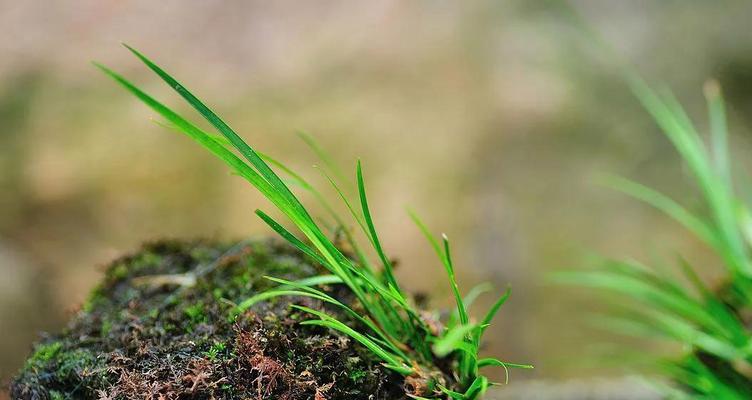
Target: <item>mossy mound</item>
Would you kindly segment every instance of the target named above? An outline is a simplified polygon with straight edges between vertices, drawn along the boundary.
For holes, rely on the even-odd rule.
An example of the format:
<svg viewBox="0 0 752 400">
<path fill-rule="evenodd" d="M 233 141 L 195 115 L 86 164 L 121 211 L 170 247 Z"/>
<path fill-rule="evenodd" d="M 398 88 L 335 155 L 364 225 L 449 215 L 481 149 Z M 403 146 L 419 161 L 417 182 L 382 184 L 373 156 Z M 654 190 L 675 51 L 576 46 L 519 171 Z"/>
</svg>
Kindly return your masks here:
<svg viewBox="0 0 752 400">
<path fill-rule="evenodd" d="M 347 322 L 347 315 L 308 298 L 280 298 L 271 303 L 262 303 L 234 319 L 229 317 L 234 305 L 272 285 L 262 277 L 268 275 L 294 280 L 321 273 L 321 269 L 287 245 L 272 239 L 232 244 L 201 242 L 164 241 L 145 245 L 139 252 L 113 262 L 108 268 L 104 280 L 63 332 L 43 339 L 11 385 L 11 398 L 18 399 L 329 399 L 406 399 L 402 377 L 387 369 L 366 349 L 344 336 L 323 328 L 297 324 L 308 317 L 288 306 L 293 302 L 328 312 Z M 333 286 L 325 289 L 333 296 L 350 305 L 353 301 L 342 287 Z"/>
</svg>

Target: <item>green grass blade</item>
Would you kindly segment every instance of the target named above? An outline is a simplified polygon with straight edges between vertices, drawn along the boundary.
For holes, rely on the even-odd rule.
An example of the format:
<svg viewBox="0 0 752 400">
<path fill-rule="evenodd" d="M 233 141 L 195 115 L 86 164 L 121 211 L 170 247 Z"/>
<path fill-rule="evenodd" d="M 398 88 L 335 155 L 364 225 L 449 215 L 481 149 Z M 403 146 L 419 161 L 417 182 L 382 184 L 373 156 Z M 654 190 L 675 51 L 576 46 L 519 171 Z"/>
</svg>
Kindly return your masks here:
<svg viewBox="0 0 752 400">
<path fill-rule="evenodd" d="M 322 265 L 327 265 L 327 262 L 317 253 L 307 245 L 304 243 L 280 224 L 261 210 L 256 210 L 255 213 L 276 232 L 295 247 L 313 259 L 318 263 Z"/>
<path fill-rule="evenodd" d="M 413 211 L 407 210 L 411 218 L 432 247 L 441 261 L 449 278 L 450 286 L 454 296 L 457 310 L 461 324 L 467 324 L 469 321 L 469 317 L 457 283 L 451 256 L 449 241 L 445 234 L 442 236 L 443 250 L 439 243 L 419 217 Z"/>
<path fill-rule="evenodd" d="M 469 310 L 472 304 L 476 301 L 478 297 L 485 293 L 489 292 L 493 289 L 493 285 L 487 282 L 475 286 L 465 295 L 462 301 L 469 315 Z M 452 311 L 446 323 L 447 327 L 452 327 L 456 325 L 459 321 L 459 312 L 455 307 Z"/>
<path fill-rule="evenodd" d="M 269 184 L 254 170 L 246 164 L 233 153 L 228 150 L 206 133 L 199 129 L 176 113 L 151 97 L 121 76 L 107 68 L 99 64 L 93 64 L 121 85 L 135 96 L 177 128 L 181 132 L 192 138 L 230 166 L 236 172 L 255 186 L 264 194 L 273 197 L 273 190 Z"/>
<path fill-rule="evenodd" d="M 446 271 L 455 300 L 457 310 L 459 315 L 460 323 L 464 325 L 469 323 L 469 316 L 457 283 L 454 267 L 451 254 L 449 240 L 446 235 L 442 235 L 442 239 L 444 247 L 444 256 Z"/>
<path fill-rule="evenodd" d="M 464 398 L 468 400 L 475 399 L 483 396 L 487 390 L 489 385 L 488 378 L 484 376 L 477 376 L 473 381 L 464 394 Z"/>
<path fill-rule="evenodd" d="M 495 366 L 511 368 L 528 369 L 533 369 L 535 366 L 528 364 L 523 364 L 506 362 L 493 358 L 486 358 L 478 360 L 478 366 L 480 367 Z"/>
<path fill-rule="evenodd" d="M 319 275 L 311 277 L 305 278 L 293 281 L 291 286 L 304 286 L 309 287 L 329 285 L 338 284 L 342 284 L 343 282 L 341 278 L 335 275 Z"/>
<path fill-rule="evenodd" d="M 378 336 L 380 341 L 387 346 L 395 353 L 404 359 L 410 359 L 399 347 L 389 335 L 388 335 L 369 318 L 361 315 L 348 306 L 325 293 L 319 290 L 312 288 L 309 283 L 316 283 L 320 282 L 322 277 L 318 277 L 311 278 L 311 282 L 301 281 L 292 281 L 271 277 L 264 277 L 267 279 L 282 285 L 278 290 L 282 290 L 290 287 L 298 289 L 315 295 L 319 298 L 344 310 L 351 316 L 367 327 Z"/>
<path fill-rule="evenodd" d="M 363 177 L 361 164 L 358 160 L 357 167 L 357 181 L 359 194 L 363 216 L 374 247 L 383 265 L 386 280 L 402 297 L 400 287 L 393 273 L 393 268 L 391 262 L 384 252 L 374 225 L 368 204 L 364 180 Z"/>
<path fill-rule="evenodd" d="M 287 187 L 273 171 L 249 145 L 239 136 L 217 115 L 187 89 L 175 79 L 141 53 L 129 46 L 124 44 L 125 47 L 129 50 L 169 85 L 174 90 L 182 97 L 212 125 L 223 135 L 229 140 L 232 144 L 282 196 L 292 207 L 312 221 L 307 212 Z"/>
<path fill-rule="evenodd" d="M 311 297 L 323 301 L 327 301 L 325 297 L 316 295 L 316 294 L 300 290 L 270 290 L 255 295 L 239 303 L 231 312 L 233 316 L 241 314 L 256 304 L 278 297 L 289 296 Z"/>
<path fill-rule="evenodd" d="M 341 229 L 345 236 L 348 243 L 356 254 L 361 265 L 370 270 L 371 266 L 370 263 L 345 223 L 331 205 L 322 194 L 305 179 L 297 173 L 285 165 L 274 158 L 264 153 L 258 152 L 259 155 L 268 163 L 278 168 L 293 179 L 296 184 L 312 194 L 322 207 L 326 210 Z"/>
<path fill-rule="evenodd" d="M 491 324 L 496 315 L 503 304 L 507 301 L 511 294 L 511 288 L 508 287 L 505 291 L 500 297 L 492 306 L 488 311 L 481 323 L 481 332 L 485 331 L 486 327 Z"/>
</svg>

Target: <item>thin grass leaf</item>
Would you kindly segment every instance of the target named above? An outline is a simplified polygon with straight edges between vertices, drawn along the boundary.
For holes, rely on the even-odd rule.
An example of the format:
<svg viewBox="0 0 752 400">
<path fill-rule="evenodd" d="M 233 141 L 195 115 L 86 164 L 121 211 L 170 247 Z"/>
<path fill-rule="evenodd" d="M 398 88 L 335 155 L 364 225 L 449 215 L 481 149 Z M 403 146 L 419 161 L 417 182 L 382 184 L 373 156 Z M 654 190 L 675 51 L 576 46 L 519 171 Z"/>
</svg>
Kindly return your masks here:
<svg viewBox="0 0 752 400">
<path fill-rule="evenodd" d="M 262 158 L 266 162 L 278 168 L 291 177 L 296 184 L 305 190 L 311 193 L 314 197 L 334 220 L 344 234 L 348 243 L 356 254 L 361 265 L 372 271 L 371 264 L 356 241 L 345 223 L 340 216 L 322 194 L 306 180 L 301 176 L 282 163 L 270 156 L 261 152 L 257 152 Z"/>
<path fill-rule="evenodd" d="M 292 286 L 309 286 L 307 287 L 330 285 L 335 284 L 339 284 L 343 283 L 342 279 L 335 275 L 319 275 L 292 281 Z"/>
<path fill-rule="evenodd" d="M 449 279 L 451 289 L 454 296 L 457 310 L 461 324 L 464 325 L 469 322 L 469 317 L 462 297 L 458 287 L 451 257 L 451 252 L 448 237 L 442 234 L 443 251 L 439 243 L 416 214 L 408 210 L 408 212 L 411 218 L 426 238 L 433 248 L 442 262 Z"/>
<path fill-rule="evenodd" d="M 255 213 L 276 232 L 295 247 L 313 259 L 318 263 L 325 266 L 328 263 L 321 256 L 295 236 L 280 224 L 261 210 L 256 210 Z"/>
<path fill-rule="evenodd" d="M 451 288 L 455 298 L 456 306 L 459 315 L 460 323 L 464 325 L 469 323 L 469 316 L 457 283 L 454 267 L 451 254 L 449 239 L 444 233 L 442 239 L 444 250 L 444 255 L 445 265 Z"/>
<path fill-rule="evenodd" d="M 341 182 L 346 182 L 344 174 L 342 171 L 332 159 L 329 153 L 321 147 L 311 135 L 303 131 L 298 131 L 297 134 L 302 141 L 309 147 L 318 158 L 322 161 L 329 171 L 336 175 L 337 179 Z"/>
<path fill-rule="evenodd" d="M 506 362 L 493 358 L 485 358 L 478 360 L 478 367 L 495 366 L 511 368 L 528 369 L 533 369 L 534 367 L 533 365 L 527 364 L 512 363 Z"/>
<path fill-rule="evenodd" d="M 511 294 L 511 287 L 508 287 L 505 291 L 500 297 L 492 306 L 488 311 L 481 323 L 481 333 L 486 329 L 484 327 L 488 327 L 495 317 L 502 305 L 507 301 Z"/>
<path fill-rule="evenodd" d="M 282 181 L 250 146 L 239 136 L 217 115 L 195 96 L 186 88 L 149 59 L 139 52 L 126 44 L 123 45 L 143 62 L 148 67 L 164 80 L 169 86 L 181 96 L 212 125 L 223 135 L 228 139 L 231 143 L 257 170 L 280 194 L 284 198 L 288 201 L 290 205 L 303 215 L 308 215 L 303 207 Z"/>
<path fill-rule="evenodd" d="M 384 252 L 374 225 L 368 204 L 365 185 L 362 172 L 361 162 L 358 159 L 357 166 L 357 182 L 362 212 L 371 240 L 378 255 L 383 265 L 387 282 L 395 289 L 400 296 L 402 296 L 400 288 L 393 273 L 393 268 L 391 262 Z"/>
</svg>

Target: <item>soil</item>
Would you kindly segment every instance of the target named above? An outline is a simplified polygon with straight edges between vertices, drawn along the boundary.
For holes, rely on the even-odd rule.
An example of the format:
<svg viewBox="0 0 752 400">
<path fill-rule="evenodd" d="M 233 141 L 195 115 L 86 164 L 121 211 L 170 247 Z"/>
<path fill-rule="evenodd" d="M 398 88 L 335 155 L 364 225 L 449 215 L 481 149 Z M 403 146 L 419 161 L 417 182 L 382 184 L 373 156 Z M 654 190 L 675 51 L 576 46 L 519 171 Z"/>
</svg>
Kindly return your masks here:
<svg viewBox="0 0 752 400">
<path fill-rule="evenodd" d="M 105 277 L 63 332 L 43 338 L 11 385 L 11 399 L 305 399 L 325 400 L 352 399 L 394 400 L 407 399 L 401 376 L 385 368 L 370 352 L 350 339 L 325 328 L 299 325 L 299 321 L 311 318 L 288 306 L 293 302 L 329 312 L 344 321 L 353 322 L 339 311 L 307 298 L 282 298 L 259 304 L 235 318 L 230 317 L 235 304 L 273 285 L 262 277 L 268 275 L 294 280 L 325 272 L 288 245 L 272 239 L 235 243 L 219 243 L 207 241 L 161 241 L 145 245 L 140 251 L 115 261 L 107 268 Z M 334 285 L 325 289 L 333 296 L 356 307 L 345 288 Z"/>
</svg>

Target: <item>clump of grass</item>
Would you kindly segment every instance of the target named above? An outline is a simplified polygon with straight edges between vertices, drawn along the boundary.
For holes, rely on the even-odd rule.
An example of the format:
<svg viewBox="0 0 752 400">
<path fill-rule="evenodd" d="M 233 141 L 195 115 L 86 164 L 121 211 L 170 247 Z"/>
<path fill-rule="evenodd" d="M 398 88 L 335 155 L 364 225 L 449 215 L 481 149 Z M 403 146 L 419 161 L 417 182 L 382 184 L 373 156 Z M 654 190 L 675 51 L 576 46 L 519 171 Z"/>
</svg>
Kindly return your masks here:
<svg viewBox="0 0 752 400">
<path fill-rule="evenodd" d="M 218 131 L 220 135 L 209 134 L 153 98 L 118 74 L 103 66 L 95 64 L 103 71 L 165 119 L 167 126 L 194 139 L 262 193 L 299 231 L 301 238 L 263 211 L 257 209 L 256 214 L 276 232 L 295 247 L 325 267 L 331 273 L 297 281 L 266 277 L 280 286 L 248 299 L 236 306 L 234 313 L 242 312 L 258 302 L 281 296 L 300 296 L 314 298 L 342 309 L 360 324 L 352 327 L 327 314 L 301 305 L 291 306 L 312 316 L 301 324 L 321 326 L 343 333 L 367 348 L 382 360 L 384 366 L 405 376 L 413 398 L 422 399 L 446 397 L 469 400 L 480 398 L 492 383 L 480 370 L 485 367 L 518 368 L 533 368 L 529 365 L 508 363 L 495 358 L 480 358 L 479 353 L 483 334 L 509 295 L 508 289 L 479 322 L 471 319 L 468 308 L 477 292 L 463 299 L 456 281 L 449 240 L 444 235 L 438 240 L 413 213 L 413 218 L 436 252 L 446 272 L 456 303 L 455 315 L 438 328 L 427 320 L 403 289 L 394 274 L 391 258 L 385 253 L 370 211 L 362 166 L 359 161 L 355 172 L 358 194 L 357 207 L 346 197 L 334 178 L 329 179 L 377 256 L 377 262 L 370 261 L 340 217 L 314 187 L 283 164 L 251 147 L 217 115 L 170 75 L 139 52 L 125 46 L 181 96 Z M 322 202 L 345 234 L 348 245 L 355 251 L 353 258 L 324 233 L 321 227 L 289 187 L 288 183 L 310 192 Z M 341 284 L 347 287 L 366 313 L 356 311 L 316 287 L 325 284 Z M 285 173 L 287 180 L 282 179 L 273 168 Z"/>
<path fill-rule="evenodd" d="M 714 289 L 700 278 L 688 261 L 681 259 L 678 264 L 681 276 L 656 272 L 657 270 L 633 261 L 605 260 L 601 269 L 562 275 L 560 279 L 579 285 L 586 285 L 622 294 L 631 299 L 626 316 L 606 319 L 614 330 L 668 340 L 682 345 L 683 355 L 676 360 L 665 360 L 650 355 L 648 361 L 664 376 L 674 381 L 678 385 L 660 385 L 671 398 L 739 400 L 752 398 L 752 321 L 749 313 L 752 300 L 752 267 L 749 205 L 736 195 L 728 147 L 728 133 L 724 104 L 719 85 L 713 81 L 706 84 L 705 91 L 709 113 L 710 139 L 707 145 L 677 100 L 669 94 L 659 94 L 652 90 L 641 80 L 632 76 L 630 80 L 633 91 L 684 160 L 702 196 L 703 210 L 692 211 L 660 192 L 624 178 L 611 178 L 608 183 L 614 188 L 649 204 L 671 217 L 696 236 L 716 253 L 725 268 L 723 285 Z"/>
</svg>

